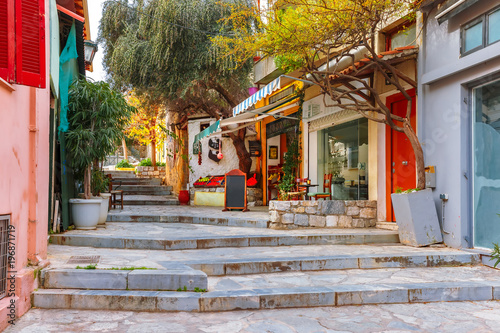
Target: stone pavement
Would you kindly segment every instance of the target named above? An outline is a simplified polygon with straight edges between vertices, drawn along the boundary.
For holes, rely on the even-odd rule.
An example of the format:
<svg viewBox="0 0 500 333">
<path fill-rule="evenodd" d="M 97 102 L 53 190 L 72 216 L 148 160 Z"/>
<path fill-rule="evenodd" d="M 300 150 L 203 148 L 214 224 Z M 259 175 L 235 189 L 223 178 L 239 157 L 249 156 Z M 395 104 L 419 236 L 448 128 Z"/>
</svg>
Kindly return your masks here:
<svg viewBox="0 0 500 333">
<path fill-rule="evenodd" d="M 500 327 L 500 302 L 449 302 L 418 304 L 393 304 L 357 306 L 349 306 L 337 308 L 328 307 L 246 311 L 232 311 L 213 313 L 158 313 L 123 311 L 106 311 L 46 309 L 33 309 L 16 321 L 16 325 L 8 328 L 5 333 L 60 332 L 138 332 L 236 333 L 270 333 L 369 332 L 448 332 L 452 333 L 473 332 L 498 332 Z"/>
<path fill-rule="evenodd" d="M 250 207 L 250 211 L 245 212 L 237 211 L 230 211 L 222 212 L 222 207 L 190 206 L 185 206 L 171 205 L 167 206 L 161 205 L 150 205 L 146 206 L 134 205 L 132 206 L 126 205 L 123 210 L 117 209 L 111 210 L 108 215 L 108 221 L 115 222 L 136 222 L 193 223 L 219 225 L 230 225 L 243 227 L 262 228 L 267 228 L 269 221 L 269 212 L 267 206 Z M 161 197 L 152 196 L 140 199 L 155 202 L 152 200 L 168 200 Z M 132 196 L 125 196 L 125 201 L 128 198 L 137 198 Z"/>
</svg>

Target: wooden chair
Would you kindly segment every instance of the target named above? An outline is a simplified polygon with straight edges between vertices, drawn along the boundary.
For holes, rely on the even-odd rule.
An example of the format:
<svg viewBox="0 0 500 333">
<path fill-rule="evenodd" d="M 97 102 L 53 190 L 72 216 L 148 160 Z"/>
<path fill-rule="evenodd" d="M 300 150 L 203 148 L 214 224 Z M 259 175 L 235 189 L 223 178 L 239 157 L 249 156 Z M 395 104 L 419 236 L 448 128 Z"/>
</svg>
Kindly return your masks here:
<svg viewBox="0 0 500 333">
<path fill-rule="evenodd" d="M 309 179 L 307 178 L 296 178 L 295 180 L 295 184 L 296 184 L 292 192 L 288 192 L 287 194 L 293 199 L 297 198 L 299 199 L 303 199 L 303 195 L 304 197 L 307 193 L 307 187 L 301 187 L 300 185 L 304 183 Z"/>
<path fill-rule="evenodd" d="M 316 201 L 317 200 L 322 198 L 324 199 L 329 198 L 330 201 L 332 198 L 331 188 L 332 182 L 332 174 L 324 174 L 323 192 L 310 193 L 306 194 L 310 197 L 314 197 Z"/>
<path fill-rule="evenodd" d="M 110 174 L 108 174 L 109 182 L 109 193 L 111 194 L 109 208 L 114 208 L 119 205 L 123 211 L 123 190 L 119 190 L 120 186 L 122 185 L 121 181 L 114 180 Z M 115 189 L 114 185 L 117 185 Z"/>
</svg>

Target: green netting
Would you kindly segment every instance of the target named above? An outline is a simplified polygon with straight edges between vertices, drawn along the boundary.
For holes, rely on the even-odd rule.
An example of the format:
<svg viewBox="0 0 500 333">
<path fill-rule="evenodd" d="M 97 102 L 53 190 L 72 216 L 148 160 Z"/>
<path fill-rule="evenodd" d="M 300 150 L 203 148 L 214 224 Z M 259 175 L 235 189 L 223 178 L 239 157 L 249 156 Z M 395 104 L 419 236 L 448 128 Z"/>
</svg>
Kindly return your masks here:
<svg viewBox="0 0 500 333">
<path fill-rule="evenodd" d="M 67 132 L 69 123 L 67 118 L 68 104 L 68 93 L 72 81 L 78 78 L 78 65 L 77 61 L 78 55 L 76 45 L 76 37 L 75 24 L 73 23 L 65 46 L 60 56 L 60 87 L 59 85 L 60 93 L 60 124 L 58 128 L 60 132 Z"/>
</svg>

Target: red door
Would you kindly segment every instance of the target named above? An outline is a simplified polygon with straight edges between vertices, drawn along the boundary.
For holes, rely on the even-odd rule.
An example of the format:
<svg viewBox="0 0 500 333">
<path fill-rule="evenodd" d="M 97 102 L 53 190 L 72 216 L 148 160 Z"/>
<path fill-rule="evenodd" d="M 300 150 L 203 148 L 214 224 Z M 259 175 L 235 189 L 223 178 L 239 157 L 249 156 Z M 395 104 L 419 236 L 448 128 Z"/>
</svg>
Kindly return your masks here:
<svg viewBox="0 0 500 333">
<path fill-rule="evenodd" d="M 403 190 L 411 189 L 416 187 L 416 179 L 415 156 L 410 142 L 404 133 L 396 131 L 387 126 L 386 138 L 387 164 L 387 175 L 386 179 L 387 197 L 387 221 L 395 221 L 391 198 L 390 194 L 395 192 L 399 187 Z M 407 106 L 408 102 L 401 93 L 387 97 L 387 105 L 391 110 L 393 114 L 404 117 L 406 116 Z M 412 127 L 416 130 L 416 105 L 415 90 L 408 91 L 412 99 L 411 122 Z M 401 124 L 396 122 L 397 126 Z"/>
</svg>

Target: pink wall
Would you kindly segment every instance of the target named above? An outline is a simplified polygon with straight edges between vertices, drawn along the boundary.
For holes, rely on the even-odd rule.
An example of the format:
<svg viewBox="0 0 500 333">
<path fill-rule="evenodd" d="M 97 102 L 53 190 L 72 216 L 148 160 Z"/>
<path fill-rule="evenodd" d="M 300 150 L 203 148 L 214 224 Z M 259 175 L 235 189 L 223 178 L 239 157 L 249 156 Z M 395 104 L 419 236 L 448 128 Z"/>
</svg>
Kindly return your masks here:
<svg viewBox="0 0 500 333">
<path fill-rule="evenodd" d="M 11 224 L 15 226 L 16 243 L 15 254 L 16 263 L 15 267 L 16 275 L 16 309 L 18 318 L 30 308 L 30 294 L 37 286 L 34 277 L 34 269 L 46 264 L 47 252 L 49 161 L 49 132 L 50 110 L 50 95 L 49 88 L 41 89 L 17 85 L 12 85 L 16 91 L 10 91 L 5 85 L 0 83 L 0 215 L 11 214 Z M 4 329 L 8 323 L 8 311 L 7 307 L 10 303 L 10 297 L 6 297 L 0 301 L 0 330 Z M 49 18 L 46 14 L 46 69 L 49 62 Z M 47 69 L 46 87 L 50 87 Z M 48 13 L 48 0 L 45 7 Z"/>
</svg>

